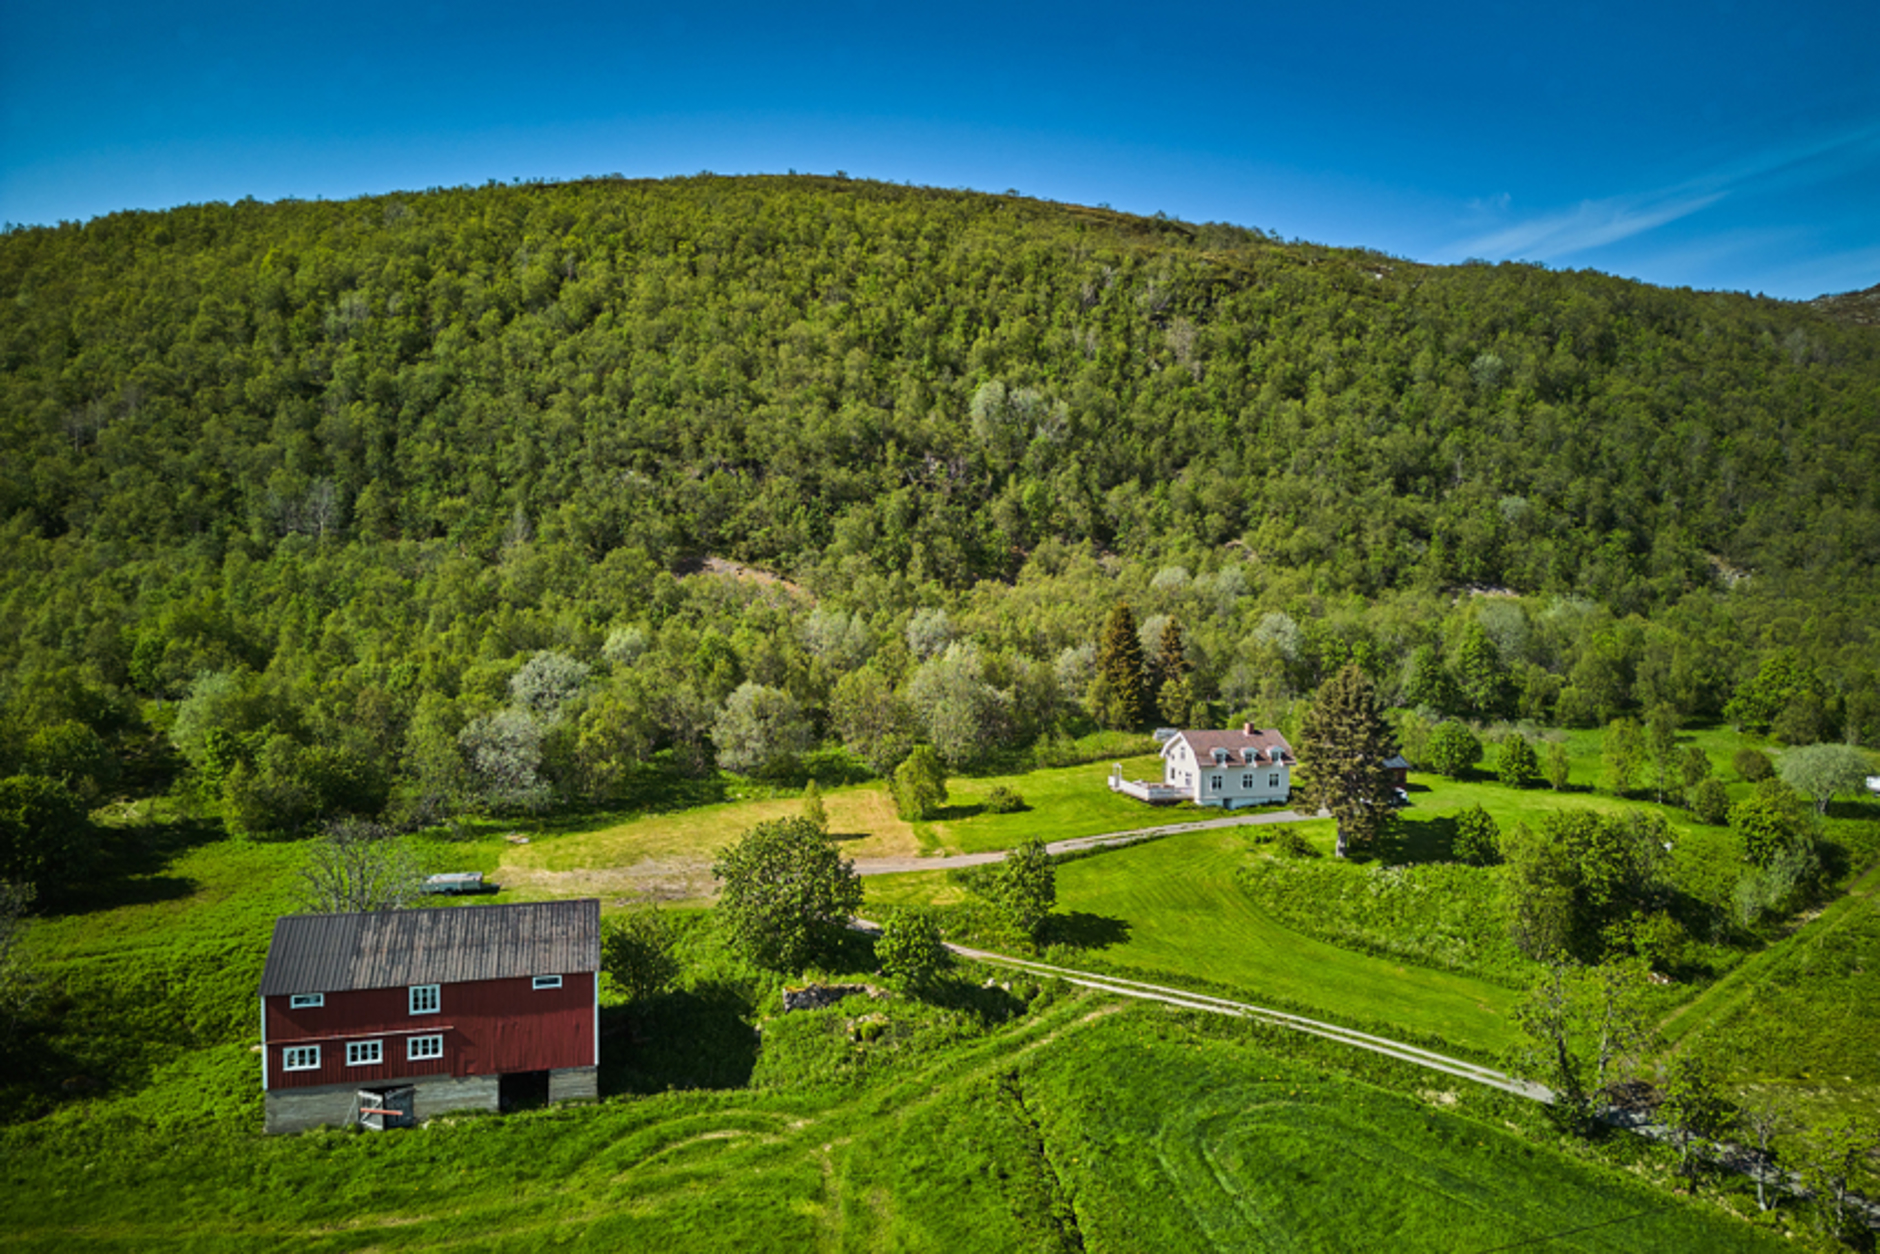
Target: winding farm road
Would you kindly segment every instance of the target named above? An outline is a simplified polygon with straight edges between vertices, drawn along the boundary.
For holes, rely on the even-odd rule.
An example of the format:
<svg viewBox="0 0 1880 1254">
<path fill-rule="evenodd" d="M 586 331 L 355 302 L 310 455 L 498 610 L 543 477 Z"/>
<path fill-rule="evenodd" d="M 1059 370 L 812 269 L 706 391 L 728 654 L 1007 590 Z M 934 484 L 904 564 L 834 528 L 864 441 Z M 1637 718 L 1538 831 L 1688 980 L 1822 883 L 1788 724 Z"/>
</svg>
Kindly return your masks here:
<svg viewBox="0 0 1880 1254">
<path fill-rule="evenodd" d="M 1048 843 L 1044 848 L 1052 855 L 1126 845 L 1164 836 L 1207 829 L 1298 822 L 1329 816 L 1327 812 L 1307 814 L 1287 810 L 1263 812 L 1241 816 L 1201 820 L 1069 839 Z M 866 857 L 853 859 L 854 870 L 861 876 L 903 873 L 984 865 L 1003 860 L 1008 851 L 997 850 L 948 856 Z"/>
<path fill-rule="evenodd" d="M 1061 967 L 1003 954 L 950 944 L 947 949 L 964 958 L 1063 980 L 1067 983 L 1130 998 L 1153 1001 L 1189 1009 L 1254 1020 L 1313 1035 L 1408 1062 L 1419 1067 L 1475 1082 L 1535 1101 L 1551 1103 L 1554 1094 L 1547 1088 L 1493 1069 L 1442 1055 L 1422 1048 L 1286 1012 L 1179 989 Z"/>
</svg>

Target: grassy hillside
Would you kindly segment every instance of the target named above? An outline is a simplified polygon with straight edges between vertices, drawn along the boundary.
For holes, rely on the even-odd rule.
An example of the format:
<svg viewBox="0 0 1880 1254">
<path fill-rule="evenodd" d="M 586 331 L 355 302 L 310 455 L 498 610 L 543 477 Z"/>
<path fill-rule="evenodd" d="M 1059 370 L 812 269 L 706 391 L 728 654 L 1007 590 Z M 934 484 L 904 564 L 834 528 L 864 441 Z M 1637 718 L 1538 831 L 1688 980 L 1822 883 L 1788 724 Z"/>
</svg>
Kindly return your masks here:
<svg viewBox="0 0 1880 1254">
<path fill-rule="evenodd" d="M 287 883 L 281 848 L 216 844 L 180 854 L 167 869 L 175 896 L 109 908 L 38 930 L 34 945 L 66 1001 L 53 1036 L 72 1083 L 41 1117 L 0 1128 L 0 1223 L 17 1249 L 534 1249 L 557 1243 L 581 1248 L 1051 1250 L 1354 1248 L 1454 1249 L 1457 1232 L 1482 1245 L 1604 1224 L 1593 1250 L 1764 1249 L 1775 1239 L 1713 1209 L 1676 1201 L 1611 1165 L 1562 1152 L 1533 1110 L 1487 1090 L 1432 1088 L 1427 1077 L 1332 1047 L 1033 983 L 985 984 L 970 971 L 934 1002 L 856 999 L 828 1011 L 771 1018 L 777 985 L 719 952 L 707 927 L 687 928 L 687 977 L 681 990 L 606 1019 L 602 1102 L 597 1106 L 439 1119 L 412 1133 L 262 1137 L 251 1001 L 266 930 L 255 925 Z"/>
</svg>

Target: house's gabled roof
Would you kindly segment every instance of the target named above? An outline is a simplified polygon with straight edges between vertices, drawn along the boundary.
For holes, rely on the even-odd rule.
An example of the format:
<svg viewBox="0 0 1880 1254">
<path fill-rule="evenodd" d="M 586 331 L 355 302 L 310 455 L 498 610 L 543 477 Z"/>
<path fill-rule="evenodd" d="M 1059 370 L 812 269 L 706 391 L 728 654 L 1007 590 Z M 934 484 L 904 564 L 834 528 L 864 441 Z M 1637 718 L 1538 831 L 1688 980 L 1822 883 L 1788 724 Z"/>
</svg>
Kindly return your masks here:
<svg viewBox="0 0 1880 1254">
<path fill-rule="evenodd" d="M 596 898 L 490 906 L 283 917 L 277 920 L 262 979 L 261 996 L 342 991 L 598 971 L 600 963 L 600 916 Z"/>
<path fill-rule="evenodd" d="M 1410 763 L 1399 753 L 1384 760 L 1382 766 L 1388 770 L 1410 770 Z"/>
<path fill-rule="evenodd" d="M 1289 744 L 1279 731 L 1244 728 L 1228 730 L 1184 730 L 1168 741 L 1161 750 L 1165 757 L 1177 743 L 1188 745 L 1198 763 L 1207 764 L 1214 762 L 1214 753 L 1217 749 L 1225 752 L 1227 766 L 1262 765 L 1294 765 L 1296 761 Z M 1257 758 L 1248 758 L 1249 750 L 1257 751 Z"/>
</svg>

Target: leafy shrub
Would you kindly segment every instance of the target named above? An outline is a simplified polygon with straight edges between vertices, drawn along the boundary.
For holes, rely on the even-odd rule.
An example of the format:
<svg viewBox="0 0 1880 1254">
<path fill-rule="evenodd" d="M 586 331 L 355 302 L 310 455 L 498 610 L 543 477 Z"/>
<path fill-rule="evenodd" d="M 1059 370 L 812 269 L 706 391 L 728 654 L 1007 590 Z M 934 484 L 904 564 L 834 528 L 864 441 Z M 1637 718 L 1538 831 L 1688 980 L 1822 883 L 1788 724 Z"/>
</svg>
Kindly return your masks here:
<svg viewBox="0 0 1880 1254">
<path fill-rule="evenodd" d="M 899 816 L 908 822 L 930 818 L 948 798 L 944 769 L 935 750 L 930 745 L 921 745 L 914 748 L 905 761 L 895 770 L 891 787 Z"/>
<path fill-rule="evenodd" d="M 637 1001 L 667 990 L 677 982 L 681 969 L 676 953 L 677 933 L 670 921 L 656 909 L 651 907 L 633 910 L 623 918 L 610 919 L 603 928 L 601 945 L 602 969 L 631 1000 Z"/>
<path fill-rule="evenodd" d="M 1001 785 L 990 789 L 985 802 L 985 809 L 991 813 L 1001 814 L 1018 812 L 1027 808 L 1024 798 L 1014 789 Z"/>
<path fill-rule="evenodd" d="M 1028 938 L 1035 938 L 1056 901 L 1055 868 L 1041 841 L 1032 840 L 1008 852 L 992 877 L 987 896 L 994 908 L 1011 930 Z"/>
<path fill-rule="evenodd" d="M 1426 755 L 1430 769 L 1448 778 L 1457 779 L 1464 777 L 1482 756 L 1481 742 L 1460 722 L 1448 721 L 1441 724 L 1431 733 Z"/>
<path fill-rule="evenodd" d="M 1489 866 L 1501 861 L 1499 826 L 1483 807 L 1477 804 L 1459 813 L 1455 818 L 1456 832 L 1453 848 L 1458 860 L 1477 866 Z"/>
<path fill-rule="evenodd" d="M 1540 764 L 1537 754 L 1526 738 L 1519 733 L 1510 733 L 1500 746 L 1497 761 L 1498 780 L 1509 787 L 1526 788 L 1538 781 L 1540 773 Z"/>
<path fill-rule="evenodd" d="M 1740 778 L 1746 782 L 1755 783 L 1772 777 L 1774 773 L 1774 765 L 1768 755 L 1759 750 L 1746 747 L 1737 751 L 1733 756 L 1732 761 L 1733 766 Z"/>
<path fill-rule="evenodd" d="M 1730 802 L 1727 788 L 1721 780 L 1712 777 L 1700 781 L 1690 792 L 1690 809 L 1694 817 L 1706 825 L 1721 826 L 1728 822 Z"/>
<path fill-rule="evenodd" d="M 1728 822 L 1742 839 L 1746 858 L 1759 865 L 1767 866 L 1779 851 L 1793 845 L 1812 843 L 1813 826 L 1811 809 L 1806 800 L 1776 779 L 1766 779 L 1758 784 L 1752 796 L 1731 806 L 1728 812 Z"/>
<path fill-rule="evenodd" d="M 1282 853 L 1295 858 L 1314 858 L 1318 856 L 1318 850 L 1297 830 L 1289 826 L 1281 829 L 1274 837 L 1275 847 Z"/>
<path fill-rule="evenodd" d="M 1821 874 L 1819 857 L 1810 845 L 1792 844 L 1779 849 L 1766 865 L 1745 875 L 1736 888 L 1732 902 L 1737 922 L 1745 928 L 1753 927 L 1766 915 L 1784 917 L 1805 905 L 1817 891 Z"/>
<path fill-rule="evenodd" d="M 938 926 L 931 917 L 922 912 L 902 911 L 889 918 L 875 946 L 876 956 L 884 973 L 913 989 L 928 987 L 949 959 Z"/>
</svg>

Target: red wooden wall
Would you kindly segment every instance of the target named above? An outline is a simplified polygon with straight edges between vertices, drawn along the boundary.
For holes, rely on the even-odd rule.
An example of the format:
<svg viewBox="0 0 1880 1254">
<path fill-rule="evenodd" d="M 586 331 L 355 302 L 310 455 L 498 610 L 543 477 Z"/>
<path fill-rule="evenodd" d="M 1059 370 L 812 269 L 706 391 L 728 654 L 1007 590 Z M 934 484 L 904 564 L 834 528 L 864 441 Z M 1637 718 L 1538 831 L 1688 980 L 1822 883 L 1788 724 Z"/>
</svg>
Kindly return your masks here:
<svg viewBox="0 0 1880 1254">
<path fill-rule="evenodd" d="M 597 1065 L 593 973 L 564 974 L 561 989 L 534 990 L 531 977 L 442 985 L 439 1012 L 410 1015 L 407 987 L 326 993 L 322 1007 L 291 1010 L 289 996 L 268 997 L 264 1005 L 268 1089 L 277 1089 L 356 1081 L 366 1086 L 424 1074 L 487 1075 Z M 347 1040 L 381 1039 L 383 1062 L 374 1066 L 347 1066 L 345 1061 Z M 297 1044 L 320 1044 L 322 1065 L 316 1070 L 284 1070 L 283 1048 Z M 443 1034 L 443 1058 L 407 1062 L 405 1042 L 410 1036 Z"/>
</svg>

